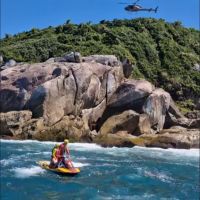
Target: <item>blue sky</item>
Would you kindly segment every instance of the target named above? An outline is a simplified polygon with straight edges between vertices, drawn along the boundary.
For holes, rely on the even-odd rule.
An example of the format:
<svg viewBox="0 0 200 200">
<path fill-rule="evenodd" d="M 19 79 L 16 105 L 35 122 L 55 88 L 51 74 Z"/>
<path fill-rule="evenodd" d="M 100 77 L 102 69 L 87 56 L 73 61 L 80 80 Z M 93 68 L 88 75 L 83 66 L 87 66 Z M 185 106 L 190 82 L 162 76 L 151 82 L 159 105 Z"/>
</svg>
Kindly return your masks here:
<svg viewBox="0 0 200 200">
<path fill-rule="evenodd" d="M 153 7 L 159 6 L 159 11 L 157 14 L 153 13 L 149 13 L 143 12 L 139 13 L 129 13 L 124 10 L 124 5 L 118 4 L 120 2 L 134 2 L 127 0 L 1 0 L 1 37 L 4 37 L 5 33 L 12 34 L 30 30 L 32 28 L 44 28 L 50 26 L 56 26 L 64 23 L 68 18 L 74 23 L 79 23 L 91 21 L 91 22 L 96 23 L 104 19 L 111 20 L 115 18 L 120 19 L 126 18 L 129 19 L 140 17 L 147 17 L 162 18 L 169 22 L 177 21 L 177 20 L 181 21 L 184 26 L 199 29 L 199 0 L 141 0 L 139 3 L 141 6 L 149 8 L 150 7 L 155 8 Z"/>
</svg>

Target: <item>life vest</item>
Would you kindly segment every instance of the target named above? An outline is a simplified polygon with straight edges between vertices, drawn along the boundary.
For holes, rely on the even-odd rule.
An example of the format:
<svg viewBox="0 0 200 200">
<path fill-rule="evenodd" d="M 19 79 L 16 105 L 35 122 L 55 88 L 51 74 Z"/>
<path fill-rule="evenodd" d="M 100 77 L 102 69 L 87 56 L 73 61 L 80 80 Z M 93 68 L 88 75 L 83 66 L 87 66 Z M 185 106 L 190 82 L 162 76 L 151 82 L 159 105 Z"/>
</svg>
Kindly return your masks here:
<svg viewBox="0 0 200 200">
<path fill-rule="evenodd" d="M 59 147 L 60 155 L 60 156 L 64 156 L 65 153 L 69 155 L 69 149 L 66 147 L 65 146 L 63 142 Z"/>
<path fill-rule="evenodd" d="M 55 156 L 58 158 L 60 157 L 60 149 L 58 147 L 56 150 Z"/>
<path fill-rule="evenodd" d="M 52 150 L 52 158 L 57 157 L 58 154 L 57 153 L 58 147 L 54 147 Z"/>
</svg>

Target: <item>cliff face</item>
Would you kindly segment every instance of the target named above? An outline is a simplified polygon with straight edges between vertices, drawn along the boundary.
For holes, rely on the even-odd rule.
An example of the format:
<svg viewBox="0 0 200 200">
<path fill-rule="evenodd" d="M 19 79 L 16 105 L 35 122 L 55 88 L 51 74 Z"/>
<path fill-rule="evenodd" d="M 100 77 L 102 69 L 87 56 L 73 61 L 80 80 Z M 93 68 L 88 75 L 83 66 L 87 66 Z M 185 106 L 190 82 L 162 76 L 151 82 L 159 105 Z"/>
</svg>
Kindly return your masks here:
<svg viewBox="0 0 200 200">
<path fill-rule="evenodd" d="M 187 119 L 181 114 L 174 104 L 170 94 L 161 89 L 154 87 L 150 82 L 143 80 L 126 79 L 124 76 L 127 66 L 122 64 L 115 56 L 110 56 L 96 55 L 83 58 L 77 53 L 58 58 L 52 58 L 43 63 L 31 64 L 18 64 L 12 67 L 6 69 L 1 72 L 0 108 L 1 116 L 1 136 L 6 135 L 13 136 L 16 138 L 28 138 L 44 140 L 56 140 L 60 141 L 67 137 L 75 141 L 89 141 L 99 143 L 103 145 L 132 146 L 136 145 L 149 146 L 173 147 L 182 148 L 198 147 L 199 131 L 190 130 L 193 128 L 200 128 L 199 119 Z M 170 129 L 166 132 L 162 132 L 163 128 L 174 126 L 184 126 L 188 131 L 178 128 L 180 131 L 170 135 Z M 183 135 L 179 138 L 177 135 Z"/>
</svg>

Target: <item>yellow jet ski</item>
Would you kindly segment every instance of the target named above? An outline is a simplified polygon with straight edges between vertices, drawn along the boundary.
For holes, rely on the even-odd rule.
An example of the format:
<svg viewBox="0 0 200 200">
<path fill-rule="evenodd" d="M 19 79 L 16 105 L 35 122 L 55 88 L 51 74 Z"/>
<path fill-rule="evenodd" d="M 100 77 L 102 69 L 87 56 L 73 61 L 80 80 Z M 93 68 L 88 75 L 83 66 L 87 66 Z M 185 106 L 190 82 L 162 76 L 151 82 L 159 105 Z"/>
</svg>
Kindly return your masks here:
<svg viewBox="0 0 200 200">
<path fill-rule="evenodd" d="M 49 167 L 50 162 L 48 161 L 40 161 L 36 163 L 42 168 L 56 173 L 62 175 L 70 175 L 72 176 L 77 174 L 80 173 L 80 169 L 78 168 L 73 167 L 71 168 L 67 168 L 63 167 L 53 168 Z"/>
</svg>

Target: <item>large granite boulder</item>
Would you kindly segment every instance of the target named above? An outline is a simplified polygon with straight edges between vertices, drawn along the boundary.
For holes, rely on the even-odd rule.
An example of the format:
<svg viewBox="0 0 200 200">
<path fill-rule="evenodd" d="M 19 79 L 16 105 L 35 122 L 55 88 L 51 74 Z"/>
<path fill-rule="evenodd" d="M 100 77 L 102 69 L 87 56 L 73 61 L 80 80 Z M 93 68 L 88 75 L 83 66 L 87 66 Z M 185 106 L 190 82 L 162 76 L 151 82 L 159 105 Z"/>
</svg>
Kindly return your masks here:
<svg viewBox="0 0 200 200">
<path fill-rule="evenodd" d="M 168 111 L 170 103 L 171 98 L 169 93 L 166 92 L 162 89 L 155 89 L 149 96 L 145 102 L 144 106 L 143 107 L 143 111 L 148 115 L 150 119 L 151 127 L 158 132 L 163 129 L 163 128 L 165 121 L 166 112 Z"/>
<path fill-rule="evenodd" d="M 119 86 L 115 92 L 111 97 L 108 102 L 108 107 L 117 108 L 131 108 L 137 110 L 139 105 L 140 108 L 138 109 L 141 110 L 141 105 L 143 105 L 146 99 L 149 95 L 154 90 L 154 86 L 149 82 L 145 80 L 126 80 Z"/>
<path fill-rule="evenodd" d="M 99 130 L 102 125 L 107 119 L 113 115 L 118 114 L 126 110 L 133 110 L 139 113 L 143 113 L 142 108 L 147 98 L 154 89 L 154 86 L 149 82 L 145 80 L 125 80 L 108 99 L 107 104 L 106 110 L 105 110 L 101 119 L 99 119 L 97 129 Z"/>
<path fill-rule="evenodd" d="M 134 132 L 134 131 L 138 125 L 139 119 L 139 114 L 132 110 L 128 110 L 118 115 L 114 115 L 106 120 L 104 124 L 102 126 L 100 130 L 100 134 L 105 134 L 112 133 L 112 134 L 116 133 L 120 131 L 125 131 L 130 134 L 133 134 Z"/>
<path fill-rule="evenodd" d="M 68 62 L 81 63 L 82 62 L 82 58 L 80 53 L 78 52 L 70 52 L 72 53 L 65 54 L 63 57 L 67 63 Z"/>
<path fill-rule="evenodd" d="M 84 57 L 83 60 L 85 62 L 94 62 L 99 63 L 104 65 L 115 66 L 121 65 L 120 61 L 118 60 L 116 56 L 112 55 L 92 55 L 90 56 Z"/>
<path fill-rule="evenodd" d="M 61 66 L 61 64 L 51 63 L 52 64 L 38 63 L 36 64 L 20 64 L 15 66 L 11 68 L 6 69 L 1 72 L 1 78 L 0 101 L 0 112 L 6 112 L 16 110 L 22 110 L 32 94 L 33 90 L 45 82 L 54 78 L 55 78 L 56 74 L 55 75 L 54 70 L 58 68 L 58 65 Z"/>
<path fill-rule="evenodd" d="M 98 106 L 105 98 L 107 100 L 115 91 L 118 87 L 123 79 L 122 65 L 112 66 L 104 65 L 99 63 L 86 61 L 84 63 L 62 62 L 56 62 L 52 60 L 43 63 L 31 64 L 23 64 L 2 71 L 2 81 L 0 93 L 0 112 L 6 112 L 16 110 L 30 109 L 33 113 L 33 117 L 43 117 L 47 125 L 52 125 L 62 119 L 63 116 L 69 114 L 80 115 L 83 109 L 89 109 Z"/>
</svg>

